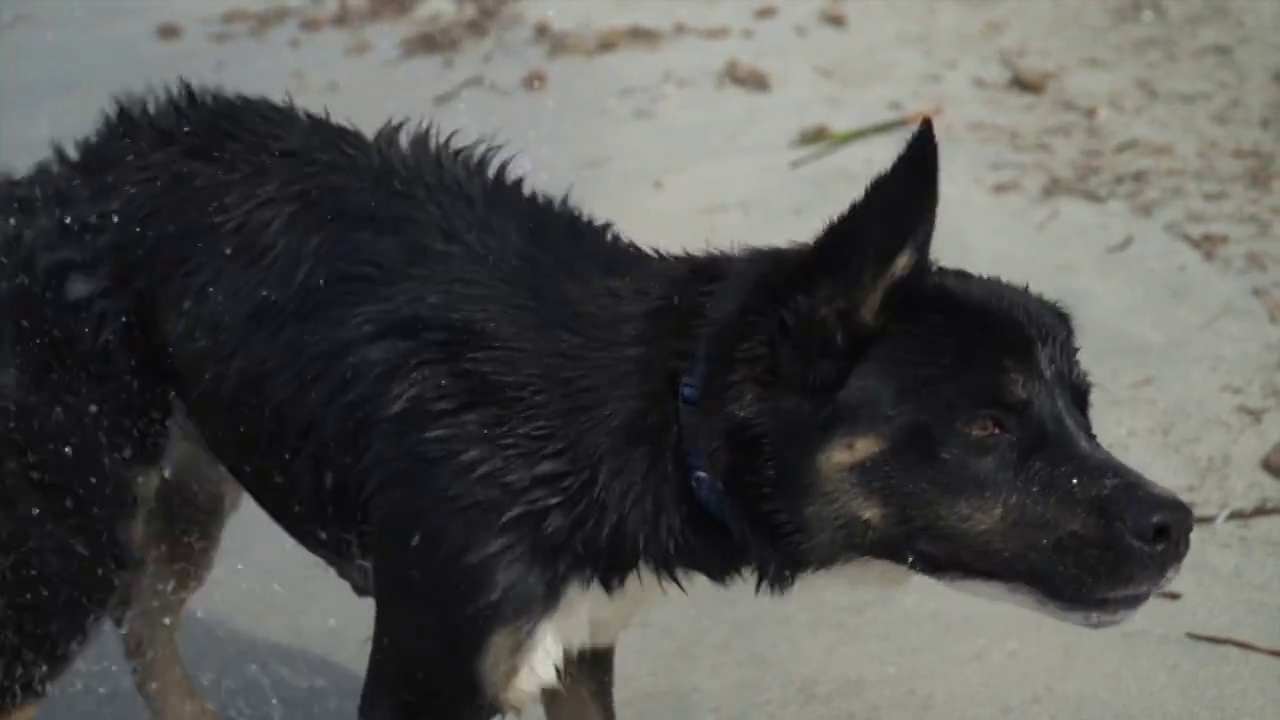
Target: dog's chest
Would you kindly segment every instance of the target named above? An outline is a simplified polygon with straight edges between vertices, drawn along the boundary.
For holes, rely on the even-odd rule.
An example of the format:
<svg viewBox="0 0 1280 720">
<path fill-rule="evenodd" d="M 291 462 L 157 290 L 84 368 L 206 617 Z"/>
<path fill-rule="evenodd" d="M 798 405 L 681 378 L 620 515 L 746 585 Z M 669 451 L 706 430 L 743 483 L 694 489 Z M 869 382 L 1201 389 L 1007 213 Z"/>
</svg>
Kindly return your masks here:
<svg viewBox="0 0 1280 720">
<path fill-rule="evenodd" d="M 656 576 L 645 574 L 633 577 L 622 587 L 610 594 L 598 585 L 569 588 L 555 611 L 543 618 L 534 629 L 521 655 L 519 669 L 504 698 L 507 707 L 524 708 L 537 701 L 542 690 L 559 685 L 558 671 L 567 655 L 584 648 L 612 646 L 641 611 L 664 594 L 664 588 Z"/>
</svg>

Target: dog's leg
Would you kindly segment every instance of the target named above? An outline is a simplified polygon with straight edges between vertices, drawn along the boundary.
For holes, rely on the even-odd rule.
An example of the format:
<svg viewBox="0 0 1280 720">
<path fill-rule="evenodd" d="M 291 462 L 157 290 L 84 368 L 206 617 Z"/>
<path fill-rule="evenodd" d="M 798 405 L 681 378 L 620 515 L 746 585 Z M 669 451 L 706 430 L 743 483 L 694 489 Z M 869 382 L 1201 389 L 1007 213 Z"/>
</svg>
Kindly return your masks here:
<svg viewBox="0 0 1280 720">
<path fill-rule="evenodd" d="M 412 605 L 392 605 L 387 599 L 398 595 L 391 583 L 384 583 L 386 576 L 380 574 L 376 582 L 379 605 L 375 611 L 375 626 L 369 663 L 360 700 L 358 720 L 491 720 L 504 710 L 486 693 L 480 664 L 480 636 L 475 626 L 464 618 L 454 615 L 442 620 L 446 613 L 435 615 Z M 422 597 L 417 591 L 404 595 L 410 600 Z"/>
<path fill-rule="evenodd" d="M 30 704 L 11 711 L 4 715 L 0 720 L 32 720 L 38 707 L 34 704 Z"/>
<path fill-rule="evenodd" d="M 132 664 L 135 687 L 157 720 L 214 720 L 217 716 L 188 673 L 180 655 L 177 638 L 179 625 L 187 602 L 200 589 L 212 566 L 225 522 L 238 505 L 242 492 L 237 482 L 194 441 L 175 429 L 149 508 L 144 506 L 134 537 L 140 563 L 132 579 L 127 609 L 121 623 L 126 656 Z"/>
<path fill-rule="evenodd" d="M 567 657 L 561 673 L 562 681 L 561 687 L 544 691 L 542 699 L 547 720 L 616 720 L 613 691 L 615 648 L 611 646 L 602 648 L 589 648 Z"/>
<path fill-rule="evenodd" d="M 520 584 L 512 590 L 494 583 L 503 577 L 485 557 L 470 556 L 460 563 L 425 526 L 421 506 L 388 492 L 371 503 L 370 513 L 375 519 L 369 547 L 374 569 L 375 614 L 372 641 L 358 712 L 358 720 L 490 720 L 507 709 L 503 689 L 508 688 L 519 672 L 526 638 L 542 608 L 539 585 L 523 571 L 510 574 Z M 537 702 L 538 689 L 527 700 Z"/>
</svg>

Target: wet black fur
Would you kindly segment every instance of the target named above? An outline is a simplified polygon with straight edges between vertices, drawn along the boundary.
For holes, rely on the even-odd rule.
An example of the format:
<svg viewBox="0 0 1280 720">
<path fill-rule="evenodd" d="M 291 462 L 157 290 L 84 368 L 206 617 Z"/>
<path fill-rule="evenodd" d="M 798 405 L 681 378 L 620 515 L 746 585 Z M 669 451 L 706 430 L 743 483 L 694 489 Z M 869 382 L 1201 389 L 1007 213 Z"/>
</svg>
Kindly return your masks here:
<svg viewBox="0 0 1280 720">
<path fill-rule="evenodd" d="M 182 85 L 163 95 L 123 100 L 91 136 L 4 187 L 5 368 L 31 391 L 8 389 L 5 483 L 48 505 L 60 497 L 89 504 L 24 520 L 23 503 L 6 497 L 1 522 L 23 525 L 6 539 L 51 531 L 62 555 L 85 523 L 96 550 L 67 575 L 86 601 L 78 608 L 50 605 L 30 627 L 82 632 L 106 596 L 89 565 L 119 562 L 108 530 L 125 503 L 120 488 L 87 477 L 123 478 L 96 458 L 141 462 L 159 456 L 172 394 L 180 399 L 217 457 L 285 530 L 351 578 L 356 562 L 370 561 L 377 616 L 362 718 L 479 718 L 492 709 L 475 671 L 479 649 L 494 629 L 549 613 L 567 584 L 594 580 L 614 588 L 640 567 L 670 577 L 692 570 L 719 582 L 747 574 L 780 591 L 804 573 L 870 553 L 929 570 L 1033 581 L 1043 590 L 1083 577 L 1085 593 L 1165 571 L 1173 551 L 1157 562 L 1124 554 L 1094 578 L 1072 554 L 1047 556 L 1009 541 L 1010 533 L 1085 508 L 1112 523 L 1111 508 L 1020 491 L 1013 471 L 1059 441 L 1058 416 L 1022 421 L 1038 447 L 983 446 L 956 428 L 991 407 L 1007 365 L 1047 354 L 1052 372 L 1032 385 L 1050 407 L 1066 392 L 1087 427 L 1086 393 L 1066 313 L 1022 289 L 931 265 L 928 256 L 937 188 L 932 132 L 921 129 L 895 169 L 812 243 L 692 257 L 637 247 L 610 227 L 509 177 L 497 152 L 390 125 L 371 137 L 289 105 Z M 864 430 L 895 438 L 862 483 L 887 509 L 891 524 L 871 529 L 853 519 L 818 519 L 814 460 L 831 439 Z M 968 534 L 935 514 L 972 497 L 948 482 L 983 469 L 982 498 L 1006 493 L 1018 524 Z M 693 499 L 682 449 L 689 440 L 705 444 L 741 529 L 732 533 Z M 677 417 L 676 382 L 702 346 L 708 347 L 707 437 L 683 438 Z M 4 575 L 4 599 L 63 582 L 52 561 L 20 579 Z M 918 261 L 893 282 L 888 268 L 908 250 Z M 1043 478 L 1069 473 L 1076 456 L 1065 450 Z M 1007 568 L 991 561 L 993 544 L 1007 546 Z M 882 286 L 886 298 L 867 315 L 868 299 Z"/>
<path fill-rule="evenodd" d="M 111 438 L 130 437 L 135 428 L 87 413 L 87 409 L 107 407 L 120 400 L 114 388 L 88 381 L 82 369 L 58 361 L 55 338 L 35 339 L 30 327 L 44 322 L 38 301 L 6 269 L 6 277 L 0 281 L 0 300 L 6 312 L 0 323 L 0 489 L 0 717 L 43 693 L 45 686 L 68 666 L 95 623 L 106 616 L 131 559 L 125 534 L 135 505 L 129 474 L 118 460 L 123 446 Z"/>
<path fill-rule="evenodd" d="M 77 326 L 58 303 L 49 303 L 37 278 L 71 259 L 79 242 L 64 219 L 52 214 L 46 190 L 58 189 L 58 206 L 76 207 L 82 198 L 73 183 L 60 186 L 47 165 L 23 179 L 0 175 L 0 366 L 0 627 L 0 716 L 43 694 L 45 687 L 69 665 L 97 622 L 111 611 L 132 558 L 127 534 L 136 509 L 134 459 L 138 439 L 163 430 L 164 416 L 151 416 L 151 407 L 139 401 L 139 387 L 129 375 L 112 373 L 77 357 L 87 328 Z"/>
</svg>

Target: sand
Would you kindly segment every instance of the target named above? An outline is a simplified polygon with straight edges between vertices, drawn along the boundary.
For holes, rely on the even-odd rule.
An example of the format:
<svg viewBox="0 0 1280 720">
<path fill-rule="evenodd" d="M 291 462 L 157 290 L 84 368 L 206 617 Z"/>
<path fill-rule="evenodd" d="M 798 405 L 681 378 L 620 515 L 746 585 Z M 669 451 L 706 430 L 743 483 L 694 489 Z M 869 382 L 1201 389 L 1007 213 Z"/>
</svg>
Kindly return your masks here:
<svg viewBox="0 0 1280 720">
<path fill-rule="evenodd" d="M 111 94 L 184 75 L 238 89 L 284 95 L 370 128 L 390 117 L 431 118 L 472 135 L 496 135 L 520 154 L 515 169 L 543 189 L 565 191 L 642 242 L 675 248 L 769 243 L 806 237 L 854 196 L 906 139 L 902 132 L 867 140 L 799 170 L 788 169 L 795 133 L 814 124 L 854 125 L 938 103 L 944 194 L 935 248 L 942 260 L 1024 281 L 1064 301 L 1077 314 L 1085 361 L 1095 376 L 1097 429 L 1121 457 L 1189 497 L 1202 512 L 1280 499 L 1280 483 L 1262 470 L 1260 460 L 1280 437 L 1280 187 L 1275 154 L 1280 145 L 1280 2 L 1164 2 L 844 2 L 781 2 L 773 12 L 754 2 L 542 0 L 518 11 L 484 8 L 450 25 L 451 1 L 331 23 L 332 3 L 230 27 L 217 18 L 229 8 L 261 10 L 258 0 L 117 0 L 89 3 L 8 0 L 0 10 L 0 166 L 19 170 L 42 155 L 50 141 L 84 132 Z M 1157 600 L 1125 626 L 1093 632 L 957 594 L 924 579 L 893 588 L 814 584 L 783 601 L 701 587 L 654 609 L 622 640 L 618 707 L 627 720 L 751 719 L 1228 718 L 1274 718 L 1280 705 L 1280 660 L 1188 639 L 1185 632 L 1217 633 L 1280 648 L 1280 518 L 1199 527 L 1175 600 Z M 249 506 L 236 517 L 213 578 L 183 630 L 184 652 L 228 718 L 353 718 L 372 610 Z M 39 720 L 142 719 L 114 638 L 103 636 L 58 687 Z"/>
</svg>

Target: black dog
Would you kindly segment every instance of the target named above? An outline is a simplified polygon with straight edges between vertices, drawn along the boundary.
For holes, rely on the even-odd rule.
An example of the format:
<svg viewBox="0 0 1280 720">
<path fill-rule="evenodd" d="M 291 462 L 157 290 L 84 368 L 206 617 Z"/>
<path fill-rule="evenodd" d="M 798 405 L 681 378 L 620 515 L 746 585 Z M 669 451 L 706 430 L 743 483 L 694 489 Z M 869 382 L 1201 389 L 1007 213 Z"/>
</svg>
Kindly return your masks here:
<svg viewBox="0 0 1280 720">
<path fill-rule="evenodd" d="M 553 719 L 612 717 L 613 646 L 641 599 L 696 574 L 721 584 L 745 575 L 778 592 L 806 574 L 881 559 L 934 577 L 1013 589 L 1029 603 L 1090 627 L 1120 622 L 1173 576 L 1188 550 L 1192 519 L 1187 506 L 1110 455 L 1090 431 L 1089 394 L 1066 311 L 1020 287 L 934 265 L 929 258 L 939 184 L 932 125 L 923 123 L 894 165 L 811 243 L 724 254 L 668 255 L 640 248 L 612 229 L 507 177 L 495 151 L 389 125 L 372 137 L 290 106 L 183 85 L 159 98 L 124 100 L 92 136 L 5 187 L 6 364 L 31 390 L 10 390 L 5 486 L 37 487 L 44 503 L 95 491 L 107 499 L 30 519 L 5 495 L 5 520 L 21 519 L 15 534 L 94 534 L 121 515 L 128 466 L 157 462 L 176 398 L 212 453 L 284 529 L 376 600 L 375 632 L 362 701 L 362 719 L 478 720 L 543 698 Z M 80 636 L 107 596 L 87 579 L 102 556 L 74 561 L 87 600 L 50 608 L 38 625 L 3 623 L 5 665 L 48 666 L 66 650 L 40 638 Z M 62 582 L 63 572 L 41 565 L 0 587 L 4 599 Z M 5 678 L 8 706 L 34 700 L 40 689 Z"/>
</svg>

